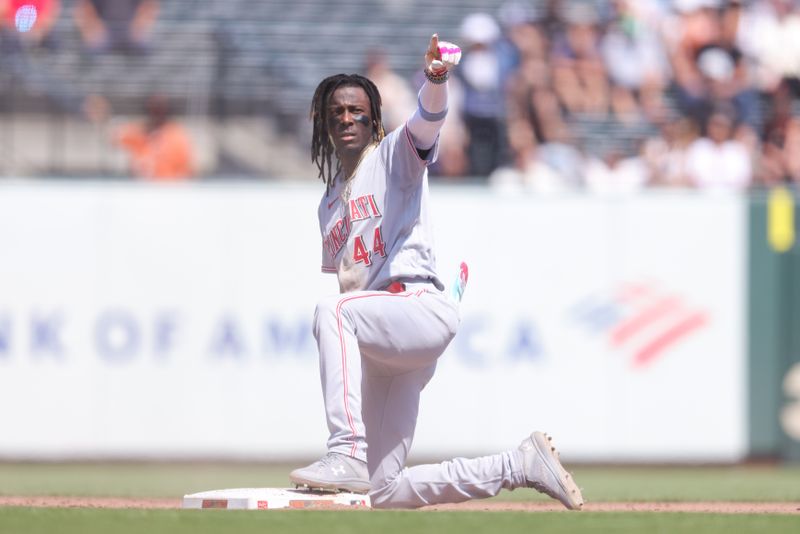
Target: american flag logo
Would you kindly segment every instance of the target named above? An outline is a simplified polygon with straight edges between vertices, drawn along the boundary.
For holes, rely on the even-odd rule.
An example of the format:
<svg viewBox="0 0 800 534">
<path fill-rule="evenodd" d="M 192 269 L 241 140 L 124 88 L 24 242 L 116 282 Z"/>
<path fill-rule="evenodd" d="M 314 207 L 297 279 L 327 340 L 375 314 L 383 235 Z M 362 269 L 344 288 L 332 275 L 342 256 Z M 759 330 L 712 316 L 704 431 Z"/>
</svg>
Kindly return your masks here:
<svg viewBox="0 0 800 534">
<path fill-rule="evenodd" d="M 708 312 L 693 305 L 677 293 L 663 290 L 651 283 L 627 283 L 604 295 L 588 297 L 573 307 L 570 314 L 578 324 L 595 334 L 606 336 L 612 348 L 632 352 L 631 365 L 635 367 L 644 367 L 663 355 L 673 346 L 705 327 L 711 321 Z"/>
</svg>

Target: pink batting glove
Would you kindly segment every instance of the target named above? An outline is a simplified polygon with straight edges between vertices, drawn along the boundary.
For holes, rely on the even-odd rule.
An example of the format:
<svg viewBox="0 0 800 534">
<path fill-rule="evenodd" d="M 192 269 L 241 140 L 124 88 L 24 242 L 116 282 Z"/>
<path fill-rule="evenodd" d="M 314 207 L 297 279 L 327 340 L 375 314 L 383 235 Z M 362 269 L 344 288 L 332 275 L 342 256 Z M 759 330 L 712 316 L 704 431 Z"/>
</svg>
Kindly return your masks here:
<svg viewBox="0 0 800 534">
<path fill-rule="evenodd" d="M 461 56 L 461 48 L 452 43 L 444 41 L 439 41 L 438 34 L 434 34 L 431 38 L 429 46 L 425 56 L 426 67 L 432 74 L 440 74 L 450 69 L 459 63 Z"/>
</svg>

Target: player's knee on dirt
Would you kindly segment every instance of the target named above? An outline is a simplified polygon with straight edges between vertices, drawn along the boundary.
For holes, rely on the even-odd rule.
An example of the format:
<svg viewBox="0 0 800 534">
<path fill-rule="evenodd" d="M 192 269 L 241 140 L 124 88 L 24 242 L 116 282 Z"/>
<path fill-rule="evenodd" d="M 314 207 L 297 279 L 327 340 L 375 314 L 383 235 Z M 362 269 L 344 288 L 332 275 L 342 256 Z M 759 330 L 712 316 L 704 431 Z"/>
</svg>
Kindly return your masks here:
<svg viewBox="0 0 800 534">
<path fill-rule="evenodd" d="M 405 508 L 395 503 L 392 498 L 394 496 L 396 484 L 392 481 L 386 482 L 379 487 L 376 487 L 375 481 L 373 481 L 372 488 L 369 494 L 372 507 L 378 509 Z"/>
<path fill-rule="evenodd" d="M 402 476 L 402 471 L 391 479 L 371 480 L 372 488 L 370 492 L 371 507 L 381 509 L 409 509 L 418 508 L 425 505 L 421 497 L 413 488 L 406 477 Z"/>
</svg>

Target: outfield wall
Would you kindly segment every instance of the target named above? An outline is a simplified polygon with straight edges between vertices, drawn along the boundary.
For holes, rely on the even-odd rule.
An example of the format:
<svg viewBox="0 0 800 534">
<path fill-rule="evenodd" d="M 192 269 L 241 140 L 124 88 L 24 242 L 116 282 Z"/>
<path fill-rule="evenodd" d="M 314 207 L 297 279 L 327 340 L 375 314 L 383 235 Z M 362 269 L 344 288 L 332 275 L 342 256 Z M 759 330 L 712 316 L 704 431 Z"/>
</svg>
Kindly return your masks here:
<svg viewBox="0 0 800 534">
<path fill-rule="evenodd" d="M 249 184 L 152 186 L 138 184 L 60 183 L 30 184 L 0 185 L 0 458 L 97 457 L 170 457 L 291 458 L 322 453 L 326 435 L 311 322 L 317 298 L 337 291 L 335 276 L 320 274 L 320 247 L 316 213 L 321 187 Z M 662 193 L 620 198 L 577 196 L 539 197 L 474 189 L 435 188 L 431 197 L 440 271 L 449 281 L 462 258 L 470 264 L 471 277 L 462 308 L 462 327 L 423 396 L 414 453 L 423 457 L 489 453 L 514 446 L 533 428 L 549 430 L 572 461 L 737 461 L 748 454 L 746 331 L 746 201 L 736 196 Z"/>
<path fill-rule="evenodd" d="M 750 198 L 749 216 L 748 311 L 749 334 L 748 349 L 750 366 L 748 372 L 750 407 L 750 454 L 754 457 L 781 458 L 800 462 L 800 246 L 797 241 L 800 230 L 800 221 L 794 214 L 794 202 L 786 190 L 774 189 L 767 195 L 755 195 Z"/>
</svg>

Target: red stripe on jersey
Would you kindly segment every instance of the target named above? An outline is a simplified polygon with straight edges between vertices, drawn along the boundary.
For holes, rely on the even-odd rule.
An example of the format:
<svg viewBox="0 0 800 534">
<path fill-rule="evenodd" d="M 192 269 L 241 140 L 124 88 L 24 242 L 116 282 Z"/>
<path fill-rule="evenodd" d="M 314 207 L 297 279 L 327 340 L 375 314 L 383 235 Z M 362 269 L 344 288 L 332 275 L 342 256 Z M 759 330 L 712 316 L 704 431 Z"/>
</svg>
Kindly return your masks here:
<svg viewBox="0 0 800 534">
<path fill-rule="evenodd" d="M 412 293 L 399 293 L 377 292 L 342 298 L 338 303 L 336 309 L 337 324 L 340 341 L 343 382 L 344 395 L 343 396 L 345 412 L 347 416 L 348 424 L 352 432 L 353 442 L 351 449 L 350 456 L 354 458 L 358 447 L 355 439 L 357 435 L 353 418 L 349 405 L 348 394 L 349 390 L 347 368 L 347 360 L 346 345 L 344 340 L 341 309 L 344 304 L 350 301 L 366 298 L 377 297 L 394 297 L 407 298 L 415 294 Z M 415 295 L 419 296 L 421 292 Z"/>
</svg>

